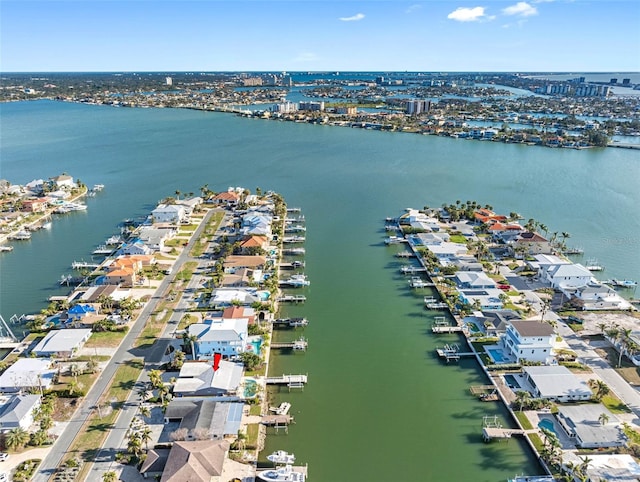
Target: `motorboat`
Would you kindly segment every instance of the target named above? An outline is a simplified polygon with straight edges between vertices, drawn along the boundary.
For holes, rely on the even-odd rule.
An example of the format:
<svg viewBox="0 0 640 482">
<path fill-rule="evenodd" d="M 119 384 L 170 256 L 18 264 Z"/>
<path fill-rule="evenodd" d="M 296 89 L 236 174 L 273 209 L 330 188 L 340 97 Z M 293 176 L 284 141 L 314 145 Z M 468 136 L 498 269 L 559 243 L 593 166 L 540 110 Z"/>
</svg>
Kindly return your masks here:
<svg viewBox="0 0 640 482">
<path fill-rule="evenodd" d="M 269 410 L 277 415 L 287 415 L 292 405 L 288 402 L 283 402 L 277 407 L 270 407 Z M 270 461 L 269 457 L 267 457 Z"/>
<path fill-rule="evenodd" d="M 304 274 L 296 274 L 287 279 L 280 281 L 280 284 L 286 286 L 298 287 L 309 286 L 310 282 Z"/>
<path fill-rule="evenodd" d="M 613 279 L 612 281 L 611 279 L 611 284 L 616 287 L 625 288 L 633 288 L 637 286 L 637 282 L 633 280 L 621 280 Z"/>
<path fill-rule="evenodd" d="M 283 467 L 262 471 L 257 473 L 257 479 L 268 482 L 305 482 L 306 477 L 303 473 L 294 471 L 292 465 L 286 465 Z"/>
<path fill-rule="evenodd" d="M 405 238 L 398 236 L 389 236 L 384 239 L 385 244 L 389 245 L 393 244 L 397 244 L 405 242 Z"/>
<path fill-rule="evenodd" d="M 282 450 L 279 450 L 267 456 L 267 460 L 275 464 L 287 464 L 292 465 L 295 461 L 295 455 Z"/>
</svg>

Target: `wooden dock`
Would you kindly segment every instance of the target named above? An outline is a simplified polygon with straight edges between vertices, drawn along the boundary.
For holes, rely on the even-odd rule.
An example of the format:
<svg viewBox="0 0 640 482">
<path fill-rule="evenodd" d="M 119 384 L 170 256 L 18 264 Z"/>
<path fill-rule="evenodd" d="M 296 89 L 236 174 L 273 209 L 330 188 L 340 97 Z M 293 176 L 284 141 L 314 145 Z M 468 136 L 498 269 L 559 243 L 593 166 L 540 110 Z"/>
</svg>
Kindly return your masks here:
<svg viewBox="0 0 640 482">
<path fill-rule="evenodd" d="M 262 416 L 260 423 L 266 426 L 272 426 L 270 427 L 279 426 L 284 426 L 295 422 L 292 416 L 287 414 L 283 414 L 275 415 L 266 415 Z"/>
<path fill-rule="evenodd" d="M 442 348 L 437 348 L 436 351 L 439 357 L 444 359 L 447 363 L 451 361 L 458 361 L 462 357 L 468 357 L 477 355 L 473 352 L 460 352 L 459 346 L 455 344 L 447 344 Z"/>
<path fill-rule="evenodd" d="M 304 268 L 305 266 L 305 262 L 303 261 L 293 261 L 295 262 L 287 263 L 280 263 L 279 266 L 280 269 L 291 269 Z"/>
<path fill-rule="evenodd" d="M 482 401 L 496 401 L 500 399 L 497 392 L 497 387 L 493 385 L 478 385 L 476 386 L 471 386 L 470 389 L 471 394 L 476 397 Z"/>
<path fill-rule="evenodd" d="M 416 257 L 415 253 L 407 251 L 402 251 L 397 253 L 394 255 L 398 258 L 409 258 Z"/>
<path fill-rule="evenodd" d="M 309 321 L 305 318 L 279 318 L 281 319 L 276 319 L 271 322 L 274 325 L 285 325 L 291 327 L 303 327 L 308 325 Z"/>
<path fill-rule="evenodd" d="M 448 333 L 462 333 L 464 330 L 462 326 L 452 326 L 454 325 L 440 326 L 435 325 L 433 326 L 432 327 L 432 332 L 437 334 Z"/>
<path fill-rule="evenodd" d="M 525 431 L 516 429 L 509 429 L 493 427 L 483 427 L 483 439 L 485 442 L 489 442 L 493 439 L 501 439 L 503 440 L 511 438 L 512 435 L 523 435 Z"/>
<path fill-rule="evenodd" d="M 100 267 L 102 263 L 93 263 L 82 261 L 73 261 L 71 265 L 72 269 L 81 269 L 88 268 L 95 269 Z"/>
<path fill-rule="evenodd" d="M 400 268 L 400 272 L 404 274 L 410 274 L 422 272 L 426 272 L 428 270 L 427 269 L 423 267 L 413 266 L 404 266 Z"/>
</svg>

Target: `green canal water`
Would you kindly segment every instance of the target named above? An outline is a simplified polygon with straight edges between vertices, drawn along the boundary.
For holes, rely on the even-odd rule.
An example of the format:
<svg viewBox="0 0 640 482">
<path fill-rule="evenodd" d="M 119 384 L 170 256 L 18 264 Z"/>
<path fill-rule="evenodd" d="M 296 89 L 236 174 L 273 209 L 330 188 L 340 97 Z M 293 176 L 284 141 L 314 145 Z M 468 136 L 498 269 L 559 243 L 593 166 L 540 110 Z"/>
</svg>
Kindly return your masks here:
<svg viewBox="0 0 640 482">
<path fill-rule="evenodd" d="M 397 216 L 404 208 L 471 200 L 493 205 L 500 212 L 516 211 L 545 223 L 551 232 L 571 232 L 568 244 L 584 247 L 587 257 L 596 257 L 606 268 L 606 277 L 640 279 L 640 227 L 639 206 L 640 156 L 637 151 L 614 149 L 585 151 L 561 150 L 246 119 L 228 115 L 165 109 L 122 109 L 40 101 L 0 105 L 0 177 L 18 184 L 67 172 L 89 185 L 106 184 L 104 192 L 87 200 L 88 211 L 55 218 L 52 230 L 36 232 L 31 240 L 0 256 L 0 313 L 6 320 L 13 314 L 40 311 L 47 297 L 65 291 L 56 285 L 73 260 L 90 259 L 90 251 L 115 232 L 122 219 L 148 214 L 158 200 L 176 191 L 197 193 L 205 182 L 216 191 L 235 185 L 281 192 L 290 206 L 300 206 L 307 219 L 306 270 L 312 285 L 302 291 L 309 299 L 305 305 L 286 307 L 286 315 L 307 317 L 311 324 L 303 331 L 277 333 L 282 337 L 308 337 L 308 353 L 274 357 L 270 373 L 309 373 L 309 382 L 303 391 L 280 391 L 273 402 L 290 401 L 296 421 L 287 434 L 269 436 L 266 450 L 284 449 L 295 452 L 298 461 L 309 464 L 310 480 L 327 482 L 424 480 L 443 481 L 503 481 L 517 473 L 537 473 L 541 470 L 518 438 L 505 443 L 482 444 L 480 433 L 483 415 L 506 415 L 496 403 L 481 403 L 470 396 L 468 386 L 485 382 L 477 366 L 469 359 L 448 366 L 435 358 L 436 346 L 460 340 L 455 336 L 434 337 L 429 331 L 430 319 L 421 302 L 424 292 L 412 293 L 393 254 L 398 248 L 383 245 L 385 216 Z"/>
</svg>

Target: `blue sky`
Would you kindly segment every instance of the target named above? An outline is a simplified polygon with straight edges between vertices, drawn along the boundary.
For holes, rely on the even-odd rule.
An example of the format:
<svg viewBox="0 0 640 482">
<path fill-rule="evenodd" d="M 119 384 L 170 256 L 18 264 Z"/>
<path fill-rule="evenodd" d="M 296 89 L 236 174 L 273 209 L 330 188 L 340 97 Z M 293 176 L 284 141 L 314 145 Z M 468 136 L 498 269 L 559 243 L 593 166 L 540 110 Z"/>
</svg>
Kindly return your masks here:
<svg viewBox="0 0 640 482">
<path fill-rule="evenodd" d="M 240 0 L 161 1 L 141 0 L 119 1 L 102 0 L 58 1 L 0 0 L 0 70 L 6 72 L 19 71 L 283 71 L 365 71 L 598 71 L 607 72 L 640 71 L 640 3 L 636 0 L 511 0 L 374 1 Z"/>
</svg>

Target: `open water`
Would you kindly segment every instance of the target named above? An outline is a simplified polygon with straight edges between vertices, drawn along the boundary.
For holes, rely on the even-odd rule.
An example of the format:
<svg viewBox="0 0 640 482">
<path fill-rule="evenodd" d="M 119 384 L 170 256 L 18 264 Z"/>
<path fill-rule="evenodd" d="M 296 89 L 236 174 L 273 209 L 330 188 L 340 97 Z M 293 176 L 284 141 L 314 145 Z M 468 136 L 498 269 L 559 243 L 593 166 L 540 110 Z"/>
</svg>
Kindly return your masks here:
<svg viewBox="0 0 640 482">
<path fill-rule="evenodd" d="M 581 246 L 607 268 L 603 277 L 640 279 L 640 193 L 640 152 L 622 149 L 565 150 L 240 118 L 232 115 L 168 109 L 127 109 L 39 101 L 1 105 L 0 177 L 19 184 L 68 172 L 88 185 L 106 184 L 103 192 L 87 200 L 88 211 L 55 218 L 52 230 L 35 232 L 31 241 L 17 244 L 13 252 L 0 254 L 0 313 L 7 320 L 12 314 L 39 312 L 48 296 L 66 291 L 56 286 L 61 274 L 69 273 L 72 260 L 90 259 L 90 252 L 116 231 L 121 220 L 147 214 L 158 200 L 177 191 L 198 193 L 204 183 L 218 191 L 234 185 L 282 192 L 289 205 L 301 207 L 307 219 L 306 272 L 311 281 L 305 306 L 287 308 L 287 314 L 308 316 L 311 323 L 304 333 L 311 343 L 307 353 L 274 358 L 271 373 L 309 373 L 309 382 L 304 392 L 278 393 L 275 400 L 290 400 L 297 423 L 285 434 L 268 438 L 267 452 L 280 448 L 295 452 L 299 462 L 309 464 L 310 480 L 329 482 L 418 480 L 486 482 L 503 481 L 517 473 L 535 474 L 540 470 L 521 440 L 484 445 L 481 440 L 482 415 L 504 414 L 497 404 L 477 402 L 469 393 L 469 385 L 485 382 L 473 361 L 445 366 L 434 357 L 435 347 L 458 340 L 455 336 L 436 338 L 429 332 L 430 318 L 421 306 L 421 295 L 411 293 L 390 247 L 383 246 L 385 216 L 398 216 L 406 207 L 433 206 L 470 199 L 507 213 L 513 210 L 547 224 L 550 232 L 570 232 L 569 245 Z"/>
</svg>

